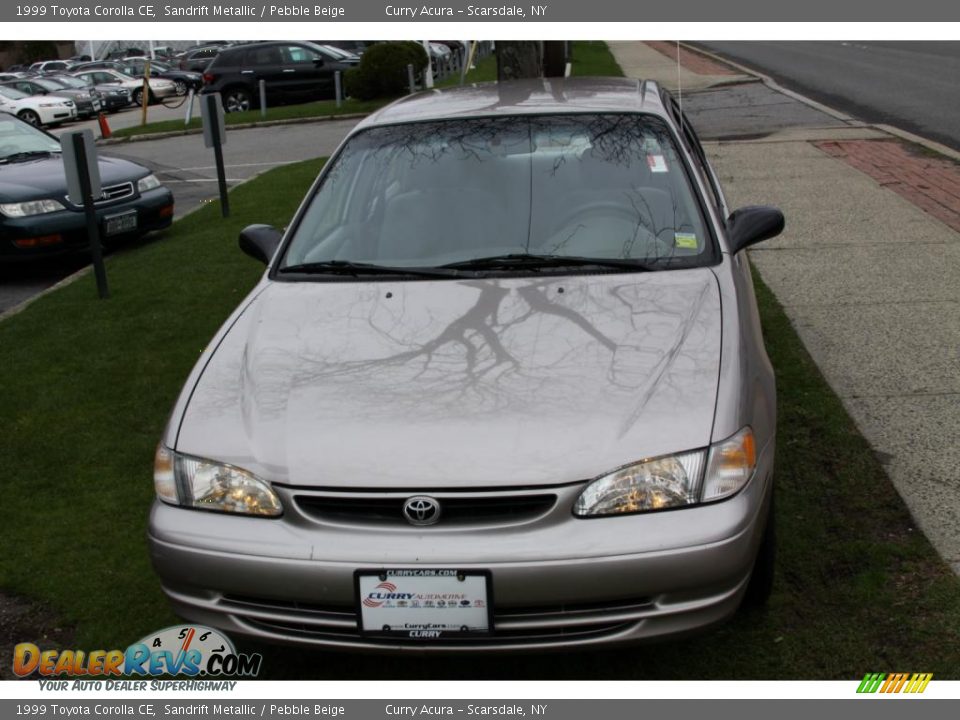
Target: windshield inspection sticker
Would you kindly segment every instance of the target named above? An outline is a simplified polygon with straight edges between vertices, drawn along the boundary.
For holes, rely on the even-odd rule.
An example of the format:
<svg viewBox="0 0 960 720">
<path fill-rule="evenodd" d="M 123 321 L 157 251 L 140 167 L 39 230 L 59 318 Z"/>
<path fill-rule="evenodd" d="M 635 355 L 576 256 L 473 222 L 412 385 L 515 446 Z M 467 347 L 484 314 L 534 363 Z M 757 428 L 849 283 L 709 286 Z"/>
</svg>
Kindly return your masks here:
<svg viewBox="0 0 960 720">
<path fill-rule="evenodd" d="M 647 161 L 652 173 L 664 173 L 668 172 L 667 164 L 663 155 L 657 154 L 653 154 L 651 155 L 647 155 Z"/>
<path fill-rule="evenodd" d="M 675 235 L 675 247 L 683 249 L 698 249 L 698 244 L 696 235 L 692 233 L 683 233 L 677 232 Z"/>
</svg>

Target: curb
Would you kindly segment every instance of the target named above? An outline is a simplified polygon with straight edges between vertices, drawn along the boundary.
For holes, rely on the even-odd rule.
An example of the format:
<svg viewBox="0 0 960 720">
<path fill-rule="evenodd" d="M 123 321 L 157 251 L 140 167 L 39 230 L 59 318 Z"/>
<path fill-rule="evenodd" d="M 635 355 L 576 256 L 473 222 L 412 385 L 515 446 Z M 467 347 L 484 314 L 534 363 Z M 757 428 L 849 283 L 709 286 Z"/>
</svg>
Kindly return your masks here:
<svg viewBox="0 0 960 720">
<path fill-rule="evenodd" d="M 760 72 L 701 48 L 689 44 L 681 41 L 681 45 L 692 52 L 696 52 L 715 61 L 724 63 L 744 73 L 759 78 L 762 82 L 773 90 L 792 98 L 847 124 L 852 126 L 873 128 L 879 131 L 922 146 L 928 149 L 960 162 L 960 153 L 942 144 L 886 124 L 867 123 L 810 98 L 781 86 L 772 78 Z"/>
<path fill-rule="evenodd" d="M 352 120 L 366 118 L 371 113 L 351 113 L 346 114 L 274 120 L 226 125 L 227 131 L 238 129 L 245 129 L 286 125 L 310 124 L 340 120 Z M 202 134 L 202 128 L 188 128 L 190 129 L 143 134 L 124 137 L 97 140 L 97 146 L 109 146 L 133 142 L 154 140 L 191 135 Z"/>
<path fill-rule="evenodd" d="M 0 322 L 6 321 L 5 320 L 20 313 L 37 300 L 61 288 L 71 284 L 85 275 L 89 274 L 93 268 L 92 263 L 63 278 L 53 285 L 28 298 L 20 303 L 0 313 Z"/>
</svg>

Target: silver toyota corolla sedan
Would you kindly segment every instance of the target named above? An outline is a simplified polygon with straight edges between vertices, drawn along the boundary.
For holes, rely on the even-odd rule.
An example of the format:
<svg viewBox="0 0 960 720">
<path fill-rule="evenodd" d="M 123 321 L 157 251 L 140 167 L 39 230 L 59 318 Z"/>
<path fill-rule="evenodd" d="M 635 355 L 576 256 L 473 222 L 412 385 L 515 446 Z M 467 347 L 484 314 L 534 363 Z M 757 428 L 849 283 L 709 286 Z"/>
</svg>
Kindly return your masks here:
<svg viewBox="0 0 960 720">
<path fill-rule="evenodd" d="M 728 617 L 743 602 L 763 602 L 772 583 L 775 386 L 763 341 L 744 247 L 780 233 L 784 218 L 776 208 L 748 207 L 730 213 L 697 136 L 671 96 L 650 82 L 612 79 L 521 82 L 428 92 L 403 99 L 361 122 L 333 155 L 284 233 L 260 224 L 241 233 L 240 247 L 268 265 L 263 278 L 217 333 L 188 379 L 157 450 L 149 539 L 154 566 L 177 613 L 189 620 L 267 641 L 377 651 L 498 651 L 582 647 L 632 642 L 696 630 Z"/>
</svg>

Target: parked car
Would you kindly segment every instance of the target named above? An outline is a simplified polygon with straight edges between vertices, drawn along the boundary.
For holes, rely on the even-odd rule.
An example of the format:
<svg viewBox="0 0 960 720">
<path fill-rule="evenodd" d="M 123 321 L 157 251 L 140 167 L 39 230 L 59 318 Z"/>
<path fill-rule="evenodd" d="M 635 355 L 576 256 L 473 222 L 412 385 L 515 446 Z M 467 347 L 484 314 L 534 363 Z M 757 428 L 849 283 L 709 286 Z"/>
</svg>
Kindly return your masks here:
<svg viewBox="0 0 960 720">
<path fill-rule="evenodd" d="M 52 72 L 61 72 L 70 70 L 73 64 L 70 60 L 48 60 L 33 63 L 29 68 L 32 71 L 40 74 Z"/>
<path fill-rule="evenodd" d="M 132 103 L 131 91 L 116 84 L 95 85 L 87 78 L 81 78 L 70 75 L 50 75 L 45 76 L 48 80 L 60 83 L 67 87 L 79 89 L 86 89 L 99 94 L 101 105 L 101 111 L 111 113 L 127 107 Z"/>
<path fill-rule="evenodd" d="M 75 119 L 77 115 L 77 109 L 75 103 L 69 98 L 52 95 L 42 96 L 32 96 L 10 87 L 0 85 L 0 111 L 14 115 L 30 125 L 37 126 L 53 126 Z"/>
<path fill-rule="evenodd" d="M 355 67 L 356 62 L 348 61 L 328 50 L 308 42 L 261 42 L 224 48 L 214 59 L 204 73 L 204 93 L 220 92 L 226 112 L 245 111 L 257 106 L 259 99 L 259 80 L 265 80 L 268 105 L 285 104 L 332 98 L 335 93 L 334 73 Z"/>
<path fill-rule="evenodd" d="M 150 60 L 150 78 L 160 78 L 168 80 L 174 84 L 175 94 L 184 95 L 191 89 L 198 91 L 203 87 L 203 78 L 200 73 L 190 72 L 172 68 L 167 64 L 158 60 Z M 75 68 L 75 72 L 97 69 L 109 69 L 117 71 L 135 78 L 143 78 L 148 58 L 144 57 L 135 57 L 117 61 L 96 61 L 83 64 Z"/>
<path fill-rule="evenodd" d="M 150 60 L 150 78 L 162 78 L 170 81 L 174 84 L 176 95 L 185 95 L 191 89 L 198 93 L 203 85 L 203 77 L 201 73 L 181 70 L 159 60 Z M 135 77 L 143 78 L 148 58 L 144 57 L 126 58 L 121 64 L 120 71 Z"/>
<path fill-rule="evenodd" d="M 54 76 L 38 76 L 38 77 L 9 80 L 0 82 L 0 86 L 10 87 L 32 96 L 57 96 L 67 98 L 73 101 L 76 106 L 78 117 L 87 118 L 95 115 L 101 111 L 101 99 L 99 93 L 93 88 L 77 88 L 68 86 L 56 80 Z"/>
<path fill-rule="evenodd" d="M 117 49 L 109 52 L 105 58 L 107 60 L 122 60 L 129 57 L 143 56 L 144 52 L 144 48 L 134 47 L 130 47 Z"/>
<path fill-rule="evenodd" d="M 153 564 L 175 611 L 185 618 L 265 641 L 345 649 L 424 652 L 534 650 L 622 644 L 698 630 L 768 596 L 773 569 L 774 376 L 764 349 L 745 248 L 781 232 L 784 216 L 772 207 L 748 207 L 730 213 L 695 132 L 671 96 L 649 81 L 553 78 L 430 92 L 406 98 L 363 120 L 336 151 L 284 232 L 260 224 L 242 231 L 240 248 L 268 265 L 265 275 L 208 344 L 182 391 L 156 453 L 154 502 L 148 532 Z"/>
<path fill-rule="evenodd" d="M 72 73 L 75 77 L 86 78 L 98 85 L 115 85 L 121 87 L 130 92 L 132 102 L 137 105 L 143 105 L 143 80 L 109 68 L 82 70 Z M 159 78 L 150 78 L 148 81 L 150 96 L 147 101 L 153 102 L 176 94 L 176 88 L 172 81 Z"/>
<path fill-rule="evenodd" d="M 37 259 L 86 250 L 89 246 L 84 210 L 69 201 L 59 139 L 14 117 L 0 113 L 0 262 Z M 173 216 L 173 196 L 146 167 L 124 160 L 100 156 L 98 163 L 104 197 L 96 202 L 96 212 L 104 242 L 119 243 L 170 226 Z"/>
<path fill-rule="evenodd" d="M 348 65 L 355 66 L 360 64 L 361 56 L 352 52 L 333 46 L 322 44 L 314 43 L 318 48 L 334 58 L 338 61 Z"/>
<path fill-rule="evenodd" d="M 188 49 L 176 59 L 181 70 L 195 72 L 203 73 L 209 65 L 213 59 L 217 56 L 224 46 L 218 45 L 207 45 Z"/>
</svg>

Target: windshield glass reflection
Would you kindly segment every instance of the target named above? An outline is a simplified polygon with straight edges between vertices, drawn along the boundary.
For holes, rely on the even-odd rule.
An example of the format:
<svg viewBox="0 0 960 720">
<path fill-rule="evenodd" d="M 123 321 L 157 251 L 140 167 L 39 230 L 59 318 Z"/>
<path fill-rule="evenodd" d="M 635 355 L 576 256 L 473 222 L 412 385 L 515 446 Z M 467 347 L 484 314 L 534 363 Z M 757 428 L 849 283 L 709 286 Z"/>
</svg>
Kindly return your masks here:
<svg viewBox="0 0 960 720">
<path fill-rule="evenodd" d="M 362 262 L 393 266 L 432 267 L 492 256 L 525 254 L 635 260 L 661 268 L 693 266 L 710 263 L 713 252 L 684 170 L 667 127 L 658 118 L 641 115 L 569 115 L 565 116 L 488 118 L 376 127 L 354 136 L 336 161 L 302 218 L 280 268 L 329 261 Z"/>
</svg>

